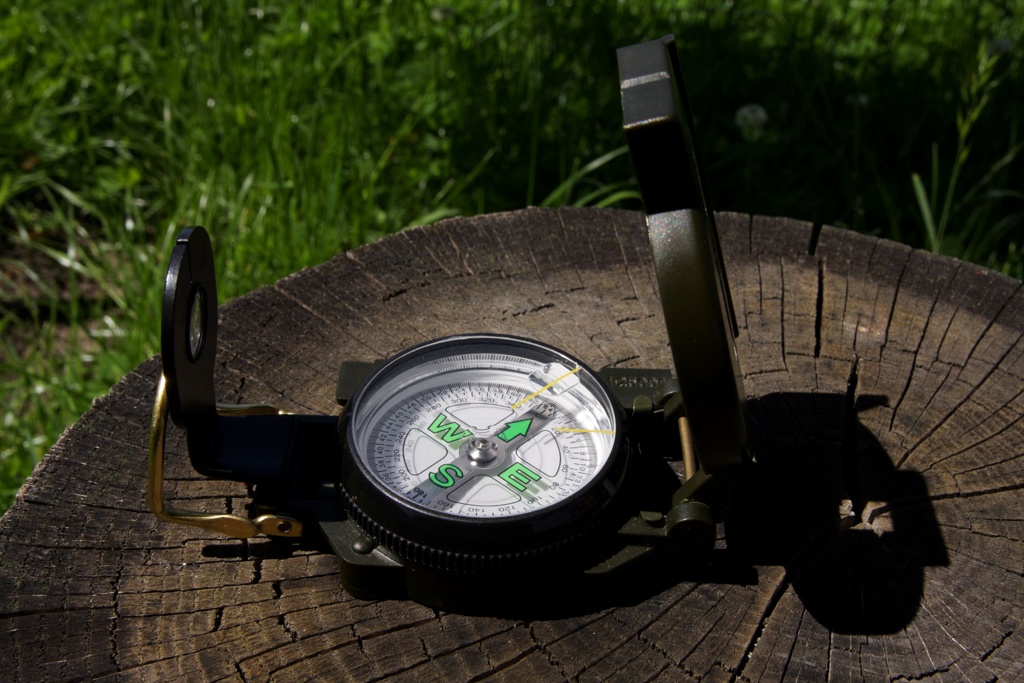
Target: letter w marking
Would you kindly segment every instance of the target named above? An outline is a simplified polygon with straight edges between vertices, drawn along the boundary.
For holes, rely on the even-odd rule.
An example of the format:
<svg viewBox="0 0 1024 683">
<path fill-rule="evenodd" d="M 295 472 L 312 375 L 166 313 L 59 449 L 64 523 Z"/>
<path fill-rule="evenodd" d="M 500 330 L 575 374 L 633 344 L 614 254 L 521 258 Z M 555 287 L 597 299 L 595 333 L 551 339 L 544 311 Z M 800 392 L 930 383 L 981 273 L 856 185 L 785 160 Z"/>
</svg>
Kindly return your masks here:
<svg viewBox="0 0 1024 683">
<path fill-rule="evenodd" d="M 439 414 L 434 421 L 428 428 L 433 434 L 438 435 L 445 443 L 450 443 L 472 436 L 472 432 L 466 429 L 459 431 L 462 426 L 453 421 L 446 421 L 444 414 Z"/>
</svg>

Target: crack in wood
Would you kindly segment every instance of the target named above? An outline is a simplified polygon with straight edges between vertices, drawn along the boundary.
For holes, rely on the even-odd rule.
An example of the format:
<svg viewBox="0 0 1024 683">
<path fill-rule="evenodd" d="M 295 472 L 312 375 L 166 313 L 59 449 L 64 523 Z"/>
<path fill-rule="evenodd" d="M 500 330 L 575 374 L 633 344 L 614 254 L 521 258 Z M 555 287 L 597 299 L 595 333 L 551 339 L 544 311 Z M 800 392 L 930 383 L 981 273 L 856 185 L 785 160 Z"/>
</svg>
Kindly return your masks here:
<svg viewBox="0 0 1024 683">
<path fill-rule="evenodd" d="M 859 422 L 857 414 L 856 399 L 859 380 L 858 373 L 860 359 L 856 355 L 851 364 L 844 401 L 843 430 L 841 441 L 841 481 L 846 494 L 852 504 L 852 515 L 854 520 L 860 520 L 867 501 L 861 489 L 859 468 L 860 460 L 858 445 Z"/>
<path fill-rule="evenodd" d="M 263 559 L 257 555 L 253 559 L 253 575 L 249 585 L 255 585 L 260 583 L 262 579 L 262 571 Z M 249 544 L 247 539 L 243 539 L 242 541 L 246 550 L 244 550 L 246 558 L 250 557 L 250 553 Z"/>
<path fill-rule="evenodd" d="M 339 325 L 286 290 L 283 286 L 283 280 L 272 285 L 272 289 L 297 305 L 315 318 L 323 322 L 330 328 L 356 344 L 364 347 L 372 353 L 378 352 L 372 343 L 367 342 L 348 332 L 346 328 Z M 374 327 L 375 323 L 363 313 L 348 304 L 343 298 L 338 296 L 333 291 L 328 290 L 328 294 L 332 296 L 334 301 L 338 302 L 351 316 L 358 318 L 361 322 L 369 327 Z"/>
<path fill-rule="evenodd" d="M 917 344 L 913 352 L 909 371 L 905 382 L 899 397 L 893 406 L 888 427 L 889 432 L 893 432 L 896 418 L 902 404 L 908 393 L 918 366 L 918 358 L 927 333 L 928 328 L 927 325 L 921 331 Z M 939 299 L 937 294 L 932 300 L 928 312 L 927 319 L 931 319 Z M 905 459 L 909 456 L 909 452 L 904 455 L 904 459 L 897 463 L 896 468 L 899 469 Z"/>
<path fill-rule="evenodd" d="M 936 494 L 930 497 L 930 500 L 935 501 L 964 498 L 965 499 L 1008 492 L 1013 491 L 1024 490 L 1024 482 L 1019 482 L 993 488 L 963 492 L 958 491 L 944 494 Z"/>
<path fill-rule="evenodd" d="M 108 611 L 112 609 L 107 606 L 87 606 L 77 607 L 60 605 L 51 608 L 30 610 L 19 610 L 3 613 L 4 619 L 16 619 L 35 616 L 56 615 L 66 613 L 104 611 Z M 94 592 L 88 592 L 86 593 L 67 593 L 68 597 L 94 597 Z"/>
<path fill-rule="evenodd" d="M 998 307 L 994 314 L 991 314 L 980 333 L 974 335 L 973 343 L 962 364 L 951 363 L 962 369 L 969 364 L 982 340 L 986 338 L 996 323 L 1002 316 L 1021 288 L 1022 283 L 1017 283 L 1013 290 Z M 1008 346 L 1002 357 L 1024 337 L 1024 333 L 1019 333 L 1016 340 Z M 958 312 L 965 310 L 959 303 L 950 318 L 950 325 Z M 979 317 L 972 312 L 967 310 L 968 315 Z M 945 333 L 942 340 L 945 342 Z M 998 361 L 993 366 L 999 365 Z M 948 334 L 948 327 L 946 333 Z"/>
<path fill-rule="evenodd" d="M 627 363 L 642 358 L 638 355 L 631 355 L 625 357 L 616 359 L 607 364 L 607 367 L 618 367 L 625 363 Z"/>
<path fill-rule="evenodd" d="M 978 471 L 982 471 L 995 466 L 1008 464 L 1024 457 L 1024 453 L 1018 453 L 1002 459 L 984 463 L 975 467 L 971 467 L 954 472 L 952 475 L 955 480 L 964 475 Z"/>
<path fill-rule="evenodd" d="M 784 571 L 775 585 L 758 619 L 757 625 L 747 642 L 739 658 L 739 662 L 733 674 L 736 679 L 749 680 L 743 674 L 752 657 L 753 653 L 765 630 L 772 615 L 791 584 L 791 580 L 788 572 Z"/>
<path fill-rule="evenodd" d="M 533 622 L 526 622 L 522 625 L 525 627 L 530 638 L 533 643 L 533 649 L 538 652 L 544 655 L 549 666 L 558 672 L 561 677 L 565 680 L 570 680 L 570 676 L 553 652 L 548 648 L 554 643 L 558 642 L 561 638 L 549 642 L 545 642 L 536 635 Z"/>
<path fill-rule="evenodd" d="M 305 640 L 335 633 L 348 629 L 351 635 L 351 639 L 337 643 L 325 648 L 302 651 L 292 660 L 272 668 L 267 672 L 266 680 L 273 680 L 276 675 L 293 667 L 300 666 L 305 668 L 310 666 L 310 662 L 316 658 L 351 646 L 358 643 L 358 638 L 350 625 L 328 630 L 310 637 Z M 277 650 L 293 646 L 294 642 L 288 642 L 279 644 L 239 660 L 239 664 L 259 658 Z M 286 680 L 293 677 L 284 676 Z M 365 655 L 360 648 L 359 653 Z M 313 666 L 313 671 L 317 668 Z M 371 680 L 381 680 L 377 678 Z"/>
<path fill-rule="evenodd" d="M 982 387 L 1001 364 L 1011 350 L 1016 346 L 1016 342 L 1007 347 L 996 362 L 989 364 L 988 369 L 978 381 L 970 383 L 970 391 L 929 429 L 921 438 L 906 451 L 897 468 L 901 466 L 919 446 L 940 428 Z M 1015 295 L 1011 294 L 1000 306 L 996 314 L 989 319 L 982 333 L 978 335 L 963 364 L 950 363 L 946 375 L 938 387 L 942 388 L 954 367 L 961 371 L 970 361 L 979 344 L 1005 310 Z M 915 351 L 911 374 L 908 378 L 901 401 L 906 394 L 917 366 L 917 356 L 927 332 L 927 326 L 922 332 L 917 351 Z M 940 350 L 945 342 L 956 313 L 964 309 L 957 303 L 943 331 L 938 347 Z M 932 317 L 939 294 L 933 299 L 928 318 Z M 955 280 L 964 265 L 959 264 L 951 280 Z M 921 410 L 914 426 L 927 409 L 930 402 Z M 1021 289 L 1019 285 L 1014 289 L 1014 294 Z M 1024 338 L 1024 334 L 1020 334 L 1017 341 Z M 896 410 L 894 410 L 892 419 L 895 420 Z"/>
<path fill-rule="evenodd" d="M 821 353 L 822 327 L 822 322 L 824 299 L 824 281 L 825 259 L 819 259 L 817 262 L 817 281 L 814 330 L 814 345 L 813 358 L 819 358 Z"/>
<path fill-rule="evenodd" d="M 788 362 L 787 361 L 785 321 L 786 303 L 786 269 L 784 260 L 780 256 L 778 265 L 779 267 L 780 289 L 779 306 L 779 323 L 781 350 L 781 358 L 783 365 L 783 370 L 789 372 Z"/>
<path fill-rule="evenodd" d="M 568 237 L 564 214 L 562 209 L 557 209 L 556 214 L 560 231 L 559 240 L 560 244 L 566 244 Z M 573 259 L 567 259 L 575 274 L 577 281 L 581 283 L 581 290 L 583 287 L 583 279 L 578 266 Z"/>
<path fill-rule="evenodd" d="M 391 300 L 403 295 L 409 292 L 411 288 L 402 288 L 393 290 L 383 295 L 381 299 L 381 303 L 386 303 Z M 424 287 L 428 286 L 428 284 L 422 284 L 418 287 Z"/>
<path fill-rule="evenodd" d="M 921 472 L 927 472 L 936 468 L 943 463 L 989 442 L 997 439 L 1007 432 L 1018 426 L 1023 416 L 1019 415 L 1012 420 L 994 432 L 928 464 Z M 1024 454 L 1019 454 L 998 462 L 986 463 L 979 466 L 960 471 L 954 474 L 961 474 L 986 468 L 991 466 L 1006 463 Z M 976 428 L 985 424 L 987 420 L 960 434 L 958 438 L 964 437 Z M 1024 390 L 1013 397 L 1011 401 L 1016 401 L 1024 392 Z M 1008 408 L 1008 404 L 1003 404 L 1002 409 Z M 993 414 L 988 419 L 993 419 L 997 416 Z"/>
<path fill-rule="evenodd" d="M 706 641 L 710 637 L 716 633 L 718 626 L 727 615 L 721 613 L 703 632 L 700 636 L 679 658 L 675 665 L 677 669 L 690 676 L 695 675 L 692 670 L 683 666 L 683 662 L 695 654 Z M 712 666 L 722 666 L 722 662 L 716 658 L 712 663 Z M 664 656 L 668 656 L 668 652 L 663 652 Z"/>
<path fill-rule="evenodd" d="M 756 312 L 750 311 L 763 318 L 764 314 L 764 303 L 768 298 L 765 289 L 764 275 L 762 271 L 762 262 L 759 255 L 755 260 L 758 284 L 758 308 Z M 748 313 L 745 312 L 745 320 Z M 749 322 L 747 326 L 749 330 Z"/>
<path fill-rule="evenodd" d="M 406 669 L 405 672 L 412 672 L 419 668 L 435 663 L 445 657 L 470 649 L 475 649 L 481 653 L 488 662 L 486 670 L 492 670 L 494 666 L 488 650 L 484 645 L 487 641 L 522 628 L 524 624 L 518 623 L 513 623 L 494 632 L 488 632 L 470 641 L 459 642 L 456 646 L 427 651 L 428 660 L 416 664 Z M 436 617 L 439 628 L 443 629 L 446 618 L 442 615 Z"/>
<path fill-rule="evenodd" d="M 466 272 L 471 276 L 477 275 L 469 264 L 467 259 L 459 247 L 454 237 L 449 230 L 445 229 L 444 234 L 452 248 L 456 257 L 462 264 Z"/>
<path fill-rule="evenodd" d="M 595 669 L 618 653 L 623 651 L 629 646 L 641 642 L 638 634 L 632 634 L 626 630 L 625 637 L 613 646 L 609 648 L 597 659 L 582 668 L 575 678 L 579 679 L 586 673 Z M 628 668 L 639 658 L 650 653 L 638 647 L 632 657 L 627 654 L 627 658 L 606 676 L 599 680 L 608 680 L 616 677 L 616 675 Z M 671 665 L 667 660 L 646 680 L 653 680 Z"/>
<path fill-rule="evenodd" d="M 279 283 L 272 285 L 273 290 L 287 299 L 332 329 L 343 334 L 346 334 L 345 330 L 336 323 L 313 308 L 304 301 L 292 294 Z"/>
<path fill-rule="evenodd" d="M 683 662 L 699 648 L 713 632 L 715 626 L 722 620 L 721 614 L 714 622 L 710 628 L 706 629 L 696 643 L 685 653 L 678 657 L 671 654 L 654 638 L 648 632 L 656 623 L 661 622 L 663 634 L 672 632 L 681 622 L 682 618 L 676 620 L 673 624 L 666 626 L 662 620 L 700 586 L 696 583 L 650 618 L 646 623 L 636 630 L 636 640 L 646 646 L 648 653 L 657 653 L 666 663 L 662 670 L 672 667 L 687 676 L 693 678 L 698 678 L 692 669 L 683 665 Z M 618 620 L 618 616 L 611 614 L 612 618 Z"/>
<path fill-rule="evenodd" d="M 545 303 L 519 310 L 512 310 L 506 309 L 502 311 L 503 318 L 507 313 L 511 312 L 512 317 L 515 318 L 539 312 L 545 310 L 555 308 L 555 303 Z"/>
<path fill-rule="evenodd" d="M 214 612 L 214 619 L 211 631 L 215 632 L 220 631 L 223 619 L 225 608 L 222 604 L 216 608 Z"/>
<path fill-rule="evenodd" d="M 297 642 L 300 638 L 299 634 L 291 628 L 287 621 L 287 614 L 279 614 L 277 618 L 278 625 L 280 626 L 289 638 L 290 642 Z"/>
<path fill-rule="evenodd" d="M 812 223 L 812 226 L 807 251 L 808 255 L 814 256 L 817 248 L 823 226 L 823 224 L 819 222 Z"/>
<path fill-rule="evenodd" d="M 90 676 L 90 678 L 101 678 L 116 674 L 124 674 L 145 669 L 164 662 L 181 662 L 183 653 L 173 652 L 167 655 L 145 660 L 113 670 L 104 671 Z M 214 642 L 206 646 L 199 647 L 185 654 L 196 657 L 201 661 L 203 653 L 220 651 L 234 644 L 238 641 L 248 641 L 250 634 L 241 626 L 236 626 L 220 632 L 223 633 L 238 632 L 237 636 Z M 253 657 L 244 657 L 236 661 L 238 666 Z M 188 637 L 181 639 L 193 644 L 197 642 L 195 638 Z M 194 612 L 186 612 L 191 615 Z"/>
<path fill-rule="evenodd" d="M 952 670 L 953 666 L 949 665 L 950 666 L 938 667 L 916 674 L 900 674 L 889 678 L 890 683 L 897 683 L 900 681 L 918 681 L 933 677 L 940 674 L 948 673 Z"/>
<path fill-rule="evenodd" d="M 413 253 L 421 253 L 425 252 L 438 267 L 431 269 L 421 269 L 422 274 L 429 275 L 438 272 L 444 273 L 444 278 L 458 278 L 462 274 L 451 270 L 436 256 L 434 252 L 424 240 L 414 239 L 414 236 L 418 237 L 419 233 L 423 232 L 436 231 L 438 223 L 431 225 L 422 225 L 415 228 L 398 232 L 404 244 L 404 249 L 413 251 Z"/>
<path fill-rule="evenodd" d="M 502 663 L 497 666 L 493 666 L 487 671 L 482 672 L 468 679 L 466 683 L 475 683 L 493 677 L 500 678 L 501 672 L 511 668 L 535 652 L 537 648 L 533 647 Z"/>
<path fill-rule="evenodd" d="M 1014 635 L 1015 631 L 1011 629 L 1004 632 L 1000 640 L 989 649 L 981 655 L 979 661 L 984 662 L 988 659 L 998 650 L 1002 647 L 1008 639 Z"/>
<path fill-rule="evenodd" d="M 893 320 L 897 302 L 899 299 L 905 275 L 911 259 L 912 251 L 908 251 L 901 267 L 899 275 L 893 291 L 888 311 L 885 320 L 885 327 L 882 345 L 882 349 L 888 344 L 889 334 Z"/>
<path fill-rule="evenodd" d="M 970 390 L 951 408 L 940 418 L 913 444 L 907 449 L 896 465 L 897 470 L 901 468 L 914 452 L 952 418 L 976 393 L 998 367 L 998 363 L 992 365 L 980 381 L 975 384 L 970 385 Z M 946 383 L 952 370 L 952 365 L 946 371 L 945 375 L 926 405 L 919 414 L 918 420 L 915 421 L 915 426 L 931 402 Z"/>
<path fill-rule="evenodd" d="M 832 655 L 834 647 L 834 633 L 830 630 L 828 635 L 829 639 L 828 646 L 826 650 L 826 664 L 825 668 L 826 674 L 825 679 L 829 681 L 833 680 L 832 675 Z M 788 665 L 791 660 L 796 643 L 796 638 L 794 638 L 786 663 L 786 667 L 788 670 Z M 801 614 L 801 618 L 796 631 L 798 634 L 803 623 L 803 618 L 804 614 Z"/>
</svg>

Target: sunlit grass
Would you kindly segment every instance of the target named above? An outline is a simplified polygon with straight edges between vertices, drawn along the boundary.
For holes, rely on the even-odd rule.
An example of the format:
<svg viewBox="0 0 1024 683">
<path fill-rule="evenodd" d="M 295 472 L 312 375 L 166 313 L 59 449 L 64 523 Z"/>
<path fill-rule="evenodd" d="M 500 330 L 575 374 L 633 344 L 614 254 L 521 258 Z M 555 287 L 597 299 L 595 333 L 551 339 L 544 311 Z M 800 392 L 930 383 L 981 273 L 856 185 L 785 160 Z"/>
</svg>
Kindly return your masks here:
<svg viewBox="0 0 1024 683">
<path fill-rule="evenodd" d="M 156 349 L 160 291 L 169 245 L 182 226 L 202 223 L 214 236 L 221 297 L 227 300 L 371 239 L 445 217 L 539 205 L 638 206 L 628 156 L 623 155 L 614 48 L 674 31 L 679 42 L 715 207 L 844 225 L 979 262 L 1021 278 L 1024 267 L 1022 228 L 1020 60 L 1022 0 L 973 4 L 950 0 L 834 3 L 773 0 L 751 3 L 594 1 L 583 3 L 488 2 L 298 3 L 72 0 L 48 4 L 16 0 L 0 9 L 0 509 L 5 508 L 34 463 L 90 402 Z"/>
</svg>

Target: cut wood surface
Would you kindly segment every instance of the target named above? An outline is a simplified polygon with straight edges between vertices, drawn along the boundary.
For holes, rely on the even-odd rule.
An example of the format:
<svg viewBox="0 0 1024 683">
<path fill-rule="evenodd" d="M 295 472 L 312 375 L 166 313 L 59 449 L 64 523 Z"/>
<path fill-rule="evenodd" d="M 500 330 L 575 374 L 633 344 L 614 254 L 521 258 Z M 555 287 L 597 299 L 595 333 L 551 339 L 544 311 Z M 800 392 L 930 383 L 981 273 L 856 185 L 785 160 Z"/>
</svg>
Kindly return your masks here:
<svg viewBox="0 0 1024 683">
<path fill-rule="evenodd" d="M 407 601 L 356 601 L 341 590 L 335 556 L 312 550 L 288 550 L 263 539 L 233 540 L 156 520 L 145 503 L 147 429 L 160 365 L 152 358 L 130 373 L 61 437 L 0 522 L 0 640 L 4 679 L 239 680 L 605 680 L 1015 680 L 1024 676 L 1024 542 L 1024 295 L 1018 282 L 979 267 L 841 230 L 783 219 L 718 214 L 723 248 L 740 330 L 737 342 L 746 385 L 749 429 L 756 459 L 743 479 L 737 520 L 728 528 L 728 552 L 748 568 L 713 581 L 682 580 L 637 602 L 557 619 L 482 617 L 439 612 Z M 389 236 L 223 306 L 216 383 L 221 402 L 267 402 L 295 412 L 336 413 L 333 381 L 343 359 L 377 360 L 418 342 L 454 333 L 484 331 L 531 337 L 564 349 L 594 367 L 671 367 L 642 214 L 598 209 L 528 210 L 451 220 Z M 203 479 L 191 471 L 179 431 L 168 440 L 169 496 L 184 508 L 240 512 L 247 501 L 245 486 Z"/>
</svg>

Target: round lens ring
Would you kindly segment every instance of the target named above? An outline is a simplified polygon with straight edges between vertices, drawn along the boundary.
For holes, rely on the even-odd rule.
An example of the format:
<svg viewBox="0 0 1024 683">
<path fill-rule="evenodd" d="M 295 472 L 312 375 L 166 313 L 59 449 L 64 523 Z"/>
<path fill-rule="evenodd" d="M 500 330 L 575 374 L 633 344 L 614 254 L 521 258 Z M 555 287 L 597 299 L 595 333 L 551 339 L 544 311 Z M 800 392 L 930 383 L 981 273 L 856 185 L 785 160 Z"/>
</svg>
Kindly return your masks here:
<svg viewBox="0 0 1024 683">
<path fill-rule="evenodd" d="M 386 361 L 365 379 L 341 418 L 342 455 L 339 476 L 345 509 L 367 534 L 401 556 L 432 567 L 481 567 L 534 558 L 610 521 L 617 525 L 630 458 L 620 407 L 596 374 L 572 356 L 537 341 L 503 335 L 469 334 L 437 339 L 406 350 Z"/>
<path fill-rule="evenodd" d="M 205 297 L 202 287 L 197 287 L 194 291 L 190 305 L 188 329 L 189 357 L 192 362 L 197 361 L 202 351 L 205 338 L 206 317 L 205 310 Z"/>
</svg>

